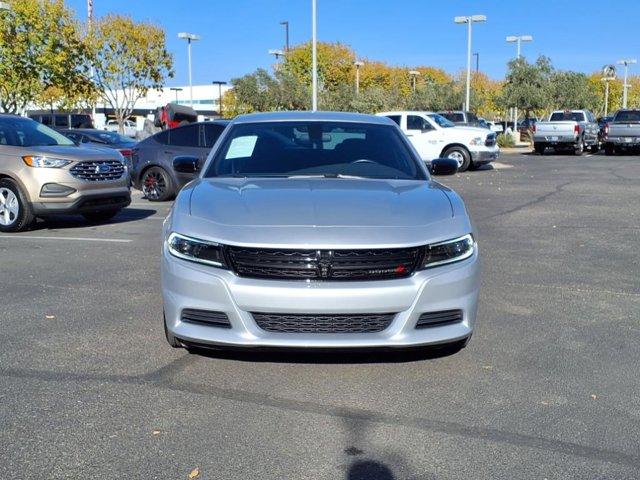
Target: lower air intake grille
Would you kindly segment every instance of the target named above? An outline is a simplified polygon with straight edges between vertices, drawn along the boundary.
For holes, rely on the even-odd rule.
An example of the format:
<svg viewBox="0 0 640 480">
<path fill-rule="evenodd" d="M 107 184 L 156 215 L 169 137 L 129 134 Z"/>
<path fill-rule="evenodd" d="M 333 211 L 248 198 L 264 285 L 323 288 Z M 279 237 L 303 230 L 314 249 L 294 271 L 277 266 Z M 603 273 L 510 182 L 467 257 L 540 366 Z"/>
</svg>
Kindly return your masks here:
<svg viewBox="0 0 640 480">
<path fill-rule="evenodd" d="M 395 315 L 394 313 L 378 314 L 289 314 L 267 313 L 252 313 L 254 320 L 261 329 L 272 332 L 287 333 L 373 333 L 385 330 L 391 323 Z"/>
<path fill-rule="evenodd" d="M 222 328 L 231 328 L 231 325 L 226 314 L 222 312 L 192 309 L 185 309 L 182 311 L 181 320 L 183 322 L 204 325 Z"/>
<path fill-rule="evenodd" d="M 462 310 L 446 310 L 448 311 L 443 311 L 423 313 L 420 317 L 416 325 L 416 328 L 426 328 L 440 326 L 462 322 L 463 320 L 463 314 Z"/>
</svg>

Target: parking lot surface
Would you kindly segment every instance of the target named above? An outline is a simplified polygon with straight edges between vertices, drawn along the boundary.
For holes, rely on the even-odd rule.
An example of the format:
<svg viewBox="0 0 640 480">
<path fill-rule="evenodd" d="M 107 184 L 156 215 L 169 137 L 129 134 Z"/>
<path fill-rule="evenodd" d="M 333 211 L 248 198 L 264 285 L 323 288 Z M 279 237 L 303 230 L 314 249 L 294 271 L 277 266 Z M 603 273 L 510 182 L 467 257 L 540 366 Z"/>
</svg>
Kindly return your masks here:
<svg viewBox="0 0 640 480">
<path fill-rule="evenodd" d="M 640 224 L 640 156 L 540 156 L 517 154 L 503 156 L 493 168 L 440 179 L 463 195 L 478 230 L 483 272 L 477 331 L 468 347 L 457 354 L 443 357 L 424 352 L 405 354 L 277 354 L 229 353 L 194 355 L 168 347 L 163 336 L 159 270 L 162 220 L 171 204 L 152 204 L 136 195 L 133 204 L 108 225 L 89 225 L 79 216 L 42 222 L 25 234 L 0 236 L 0 340 L 0 478 L 132 478 L 185 479 L 190 474 L 203 479 L 417 479 L 640 478 Z"/>
</svg>

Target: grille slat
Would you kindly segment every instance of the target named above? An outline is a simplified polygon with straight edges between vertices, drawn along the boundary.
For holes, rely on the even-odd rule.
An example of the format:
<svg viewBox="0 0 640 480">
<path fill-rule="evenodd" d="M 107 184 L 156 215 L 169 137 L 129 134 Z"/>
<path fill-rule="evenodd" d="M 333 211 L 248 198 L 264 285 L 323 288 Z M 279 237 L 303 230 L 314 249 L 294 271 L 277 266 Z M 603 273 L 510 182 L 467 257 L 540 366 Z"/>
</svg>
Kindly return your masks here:
<svg viewBox="0 0 640 480">
<path fill-rule="evenodd" d="M 229 246 L 227 252 L 233 270 L 240 276 L 255 278 L 274 279 L 356 280 L 377 280 L 403 278 L 409 276 L 415 271 L 423 253 L 423 247 L 413 247 L 397 249 L 309 250 L 298 250 L 251 248 Z"/>
<path fill-rule="evenodd" d="M 212 326 L 220 328 L 231 328 L 231 325 L 227 316 L 225 313 L 221 312 L 193 309 L 183 309 L 181 316 L 181 321 L 184 322 L 203 325 Z"/>
<path fill-rule="evenodd" d="M 95 160 L 93 161 L 83 161 L 76 164 L 70 169 L 70 173 L 77 178 L 88 181 L 107 181 L 120 179 L 123 175 L 125 170 L 122 162 L 115 160 Z"/>
<path fill-rule="evenodd" d="M 374 333 L 383 331 L 389 326 L 395 317 L 396 313 L 370 314 L 297 314 L 263 313 L 252 312 L 252 316 L 260 328 L 266 331 L 281 333 Z"/>
<path fill-rule="evenodd" d="M 463 314 L 462 310 L 446 310 L 448 311 L 443 311 L 423 313 L 416 324 L 416 328 L 426 328 L 445 325 L 462 322 L 463 320 Z"/>
</svg>

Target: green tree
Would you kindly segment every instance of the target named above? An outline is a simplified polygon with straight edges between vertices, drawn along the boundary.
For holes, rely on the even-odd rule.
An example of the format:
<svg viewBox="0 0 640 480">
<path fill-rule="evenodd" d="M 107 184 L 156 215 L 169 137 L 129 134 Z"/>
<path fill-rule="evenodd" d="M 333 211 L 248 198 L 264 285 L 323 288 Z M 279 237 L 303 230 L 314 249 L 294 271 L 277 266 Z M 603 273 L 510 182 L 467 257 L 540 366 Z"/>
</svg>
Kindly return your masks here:
<svg viewBox="0 0 640 480">
<path fill-rule="evenodd" d="M 308 109 L 310 105 L 310 89 L 301 83 L 297 77 L 286 71 L 278 70 L 272 75 L 264 69 L 258 69 L 254 73 L 238 78 L 232 79 L 233 94 L 225 98 L 225 114 L 231 116 L 235 114 L 247 113 L 257 111 L 290 110 L 301 110 Z"/>
<path fill-rule="evenodd" d="M 601 103 L 597 91 L 593 86 L 589 79 L 585 74 L 571 71 L 555 71 L 549 76 L 550 90 L 549 109 L 582 109 L 597 110 Z"/>
<path fill-rule="evenodd" d="M 0 110 L 13 113 L 22 112 L 29 103 L 44 102 L 50 104 L 63 102 L 66 106 L 75 106 L 94 95 L 94 88 L 88 77 L 88 51 L 83 41 L 78 22 L 74 18 L 70 10 L 65 7 L 63 0 L 8 0 L 10 10 L 0 12 Z"/>
<path fill-rule="evenodd" d="M 166 79 L 173 76 L 172 56 L 166 51 L 164 30 L 153 24 L 136 22 L 128 16 L 109 15 L 97 21 L 89 37 L 93 64 L 95 71 L 94 79 L 103 101 L 113 108 L 121 133 L 124 128 L 124 120 L 130 116 L 138 100 L 146 95 L 149 89 L 161 87 Z"/>
<path fill-rule="evenodd" d="M 540 111 L 549 107 L 551 95 L 550 88 L 550 78 L 553 72 L 553 68 L 550 61 L 547 57 L 541 56 L 532 65 L 523 58 L 512 60 L 508 63 L 508 70 L 502 92 L 497 98 L 497 105 L 505 109 L 512 107 L 517 107 L 524 110 L 527 117 L 531 111 Z"/>
</svg>

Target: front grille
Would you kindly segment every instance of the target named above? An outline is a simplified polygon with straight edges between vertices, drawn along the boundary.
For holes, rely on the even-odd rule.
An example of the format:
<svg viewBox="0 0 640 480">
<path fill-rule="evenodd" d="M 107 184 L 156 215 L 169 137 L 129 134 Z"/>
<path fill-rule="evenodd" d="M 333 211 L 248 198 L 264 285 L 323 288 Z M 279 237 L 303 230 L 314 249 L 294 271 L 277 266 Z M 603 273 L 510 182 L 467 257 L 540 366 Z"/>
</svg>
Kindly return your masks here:
<svg viewBox="0 0 640 480">
<path fill-rule="evenodd" d="M 254 278 L 291 280 L 296 279 L 331 280 L 335 281 L 352 280 L 379 280 L 403 278 L 412 275 L 423 255 L 423 247 L 392 249 L 315 250 L 291 249 L 269 249 L 234 247 L 227 247 L 230 263 L 234 271 L 240 276 Z"/>
<path fill-rule="evenodd" d="M 385 330 L 391 323 L 395 315 L 394 313 L 374 314 L 293 314 L 268 313 L 251 313 L 254 319 L 259 327 L 265 331 L 283 333 L 373 333 Z"/>
<path fill-rule="evenodd" d="M 70 173 L 75 177 L 83 180 L 92 181 L 107 181 L 120 179 L 124 173 L 124 164 L 118 160 L 97 160 L 95 161 L 83 161 L 76 164 L 70 169 Z"/>
<path fill-rule="evenodd" d="M 496 137 L 497 139 L 496 133 L 492 133 L 488 134 L 485 142 L 485 146 L 490 147 L 495 145 L 496 143 Z"/>
<path fill-rule="evenodd" d="M 449 310 L 445 311 L 440 311 L 424 313 L 421 315 L 416 325 L 416 328 L 426 328 L 440 326 L 462 322 L 463 320 L 463 314 L 462 310 Z"/>
<path fill-rule="evenodd" d="M 226 314 L 222 312 L 204 310 L 194 309 L 182 309 L 181 320 L 183 322 L 204 325 L 222 328 L 231 328 L 231 325 Z"/>
</svg>

